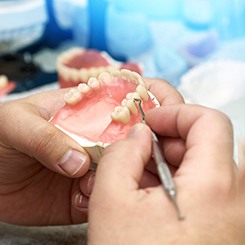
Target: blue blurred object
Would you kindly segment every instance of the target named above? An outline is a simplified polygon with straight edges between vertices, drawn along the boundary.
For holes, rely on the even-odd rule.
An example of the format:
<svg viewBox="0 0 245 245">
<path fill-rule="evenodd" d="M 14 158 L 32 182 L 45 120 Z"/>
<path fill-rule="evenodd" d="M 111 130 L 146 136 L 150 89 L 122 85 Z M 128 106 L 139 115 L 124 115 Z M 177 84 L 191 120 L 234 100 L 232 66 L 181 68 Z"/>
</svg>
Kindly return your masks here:
<svg viewBox="0 0 245 245">
<path fill-rule="evenodd" d="M 108 8 L 106 23 L 106 38 L 108 50 L 113 56 L 117 56 L 127 58 L 134 57 L 139 55 L 145 52 L 152 47 L 152 35 L 149 24 L 149 21 L 145 15 L 140 12 L 125 12 L 119 10 L 113 5 Z"/>
<path fill-rule="evenodd" d="M 47 34 L 52 35 L 51 37 L 46 38 L 46 41 L 51 43 L 51 40 L 53 40 L 53 44 L 57 46 L 64 41 L 68 40 L 72 41 L 76 45 L 86 47 L 88 47 L 89 43 L 89 33 L 90 29 L 89 24 L 89 15 L 88 11 L 87 0 L 46 0 L 50 18 L 49 24 Z"/>
<path fill-rule="evenodd" d="M 217 49 L 219 42 L 217 32 L 210 30 L 212 31 L 208 31 L 197 34 L 196 35 L 195 37 L 189 38 L 185 44 L 180 48 L 180 50 L 182 54 L 185 58 L 188 63 L 189 63 L 190 67 L 194 66 L 208 59 L 211 54 Z"/>
<path fill-rule="evenodd" d="M 183 11 L 184 21 L 187 25 L 188 26 L 193 29 L 201 30 L 210 28 L 213 24 L 214 13 L 214 9 L 212 7 L 212 1 L 210 0 L 183 0 Z"/>
<path fill-rule="evenodd" d="M 108 4 L 106 0 L 88 0 L 88 4 L 89 24 L 89 47 L 101 50 L 106 50 L 107 48 L 107 41 L 105 35 L 105 24 L 107 4 Z"/>
<path fill-rule="evenodd" d="M 133 13 L 134 12 L 139 12 L 146 16 L 150 19 L 156 19 L 160 20 L 169 19 L 176 19 L 181 17 L 182 13 L 182 0 L 156 0 L 152 1 L 146 0 L 123 0 L 125 1 L 117 0 L 109 0 L 109 2 L 116 6 L 116 8 L 122 12 L 128 13 L 127 12 Z"/>
<path fill-rule="evenodd" d="M 72 46 L 77 46 L 105 51 L 114 58 L 121 61 L 132 61 L 144 64 L 144 76 L 157 76 L 167 79 L 176 87 L 180 75 L 187 69 L 209 59 L 224 56 L 231 58 L 245 59 L 244 49 L 245 27 L 245 0 L 239 0 L 123 0 L 38 0 L 34 1 L 28 0 L 1 0 L 0 5 L 0 53 L 9 52 L 14 50 L 21 53 L 29 52 L 34 54 L 43 49 L 48 48 L 60 51 Z M 237 44 L 232 42 L 237 39 L 241 41 Z M 29 8 L 20 7 L 25 5 Z"/>
<path fill-rule="evenodd" d="M 229 59 L 242 61 L 245 62 L 245 38 L 238 38 L 240 39 L 235 39 L 224 42 L 213 52 L 209 58 L 213 60 L 225 59 Z"/>
<path fill-rule="evenodd" d="M 215 12 L 214 26 L 222 40 L 227 40 L 240 37 L 245 35 L 245 1 L 243 0 L 216 0 L 214 1 L 213 2 L 213 8 Z"/>
<path fill-rule="evenodd" d="M 156 68 L 156 76 L 160 78 L 162 78 L 168 81 L 172 86 L 176 87 L 178 86 L 180 81 L 180 77 L 189 69 L 188 64 L 182 56 L 176 51 L 168 47 L 160 46 L 162 47 L 157 47 L 154 53 L 154 60 Z"/>
</svg>

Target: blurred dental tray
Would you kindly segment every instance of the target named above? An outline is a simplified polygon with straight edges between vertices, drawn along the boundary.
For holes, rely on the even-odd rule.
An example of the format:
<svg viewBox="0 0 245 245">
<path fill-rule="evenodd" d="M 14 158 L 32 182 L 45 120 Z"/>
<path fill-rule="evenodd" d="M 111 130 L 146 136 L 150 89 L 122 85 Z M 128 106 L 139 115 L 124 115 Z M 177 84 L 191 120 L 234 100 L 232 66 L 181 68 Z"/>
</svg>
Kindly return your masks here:
<svg viewBox="0 0 245 245">
<path fill-rule="evenodd" d="M 7 47 L 7 53 L 11 46 L 17 49 L 31 44 L 39 38 L 40 38 L 44 31 L 45 25 L 47 21 L 47 14 L 44 0 L 1 0 L 0 3 L 0 53 L 4 53 Z"/>
</svg>

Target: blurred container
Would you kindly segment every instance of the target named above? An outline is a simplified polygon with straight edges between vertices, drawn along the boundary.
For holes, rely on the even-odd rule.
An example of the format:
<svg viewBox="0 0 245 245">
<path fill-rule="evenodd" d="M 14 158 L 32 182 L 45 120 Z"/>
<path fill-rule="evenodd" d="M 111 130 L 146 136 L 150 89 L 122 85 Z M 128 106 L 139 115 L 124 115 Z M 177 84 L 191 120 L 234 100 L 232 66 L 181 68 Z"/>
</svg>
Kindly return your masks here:
<svg viewBox="0 0 245 245">
<path fill-rule="evenodd" d="M 233 101 L 245 96 L 245 62 L 238 61 L 232 60 L 217 60 L 213 61 L 205 62 L 193 68 L 181 77 L 181 81 L 178 88 L 187 101 L 193 103 L 200 104 L 211 107 L 215 108 L 219 108 Z"/>
<path fill-rule="evenodd" d="M 180 47 L 180 51 L 181 53 L 188 63 L 190 67 L 192 67 L 201 63 L 208 60 L 212 54 L 217 48 L 219 41 L 218 37 L 217 32 L 213 31 L 200 32 L 199 35 L 193 36 L 187 40 L 185 44 Z"/>
<path fill-rule="evenodd" d="M 215 51 L 210 55 L 209 59 L 215 60 L 220 59 L 230 59 L 244 61 L 245 63 L 245 38 L 237 38 L 239 39 L 235 39 L 227 41 L 223 41 Z"/>
<path fill-rule="evenodd" d="M 152 34 L 150 29 L 149 22 L 147 16 L 140 12 L 126 12 L 118 10 L 115 5 L 111 5 L 108 10 L 107 15 L 106 24 L 106 38 L 107 46 L 109 51 L 113 56 L 117 56 L 122 57 L 126 59 L 137 56 L 145 52 L 151 48 L 153 44 L 152 41 Z"/>
<path fill-rule="evenodd" d="M 215 27 L 219 34 L 221 38 L 221 39 L 226 40 L 235 38 L 245 36 L 245 1 L 243 0 L 216 0 L 214 1 L 213 2 L 213 8 L 215 11 L 215 18 L 214 23 Z"/>
<path fill-rule="evenodd" d="M 87 0 L 53 0 L 54 15 L 59 27 L 64 30 L 71 30 L 73 36 L 72 37 L 75 46 L 88 47 L 90 39 L 89 38 L 89 33 L 90 29 L 89 24 L 89 20 L 88 5 Z"/>
<path fill-rule="evenodd" d="M 184 58 L 177 52 L 174 50 L 167 47 L 162 46 L 157 48 L 154 55 L 154 62 L 156 69 L 156 77 L 164 79 L 168 81 L 172 86 L 176 87 L 179 85 L 180 81 L 180 77 L 187 71 L 188 67 L 188 65 Z"/>
<path fill-rule="evenodd" d="M 16 0 L 6 1 L 2 0 L 0 3 L 0 53 L 6 53 L 17 50 L 24 47 L 32 44 L 36 41 L 43 35 L 45 27 L 48 17 L 47 15 L 45 1 L 43 0 L 38 0 L 34 1 L 28 0 Z"/>
<path fill-rule="evenodd" d="M 175 19 L 179 18 L 182 14 L 182 0 L 163 0 L 165 1 L 159 0 L 150 1 L 148 0 L 135 0 L 127 1 L 129 0 L 124 1 L 118 0 L 109 0 L 110 3 L 114 4 L 117 8 L 119 10 L 123 12 L 139 12 L 146 16 L 150 19 L 156 19 L 160 20 L 167 19 Z"/>
<path fill-rule="evenodd" d="M 210 28 L 213 24 L 214 16 L 214 9 L 212 5 L 212 1 L 210 0 L 183 0 L 183 15 L 184 21 L 187 25 L 189 27 L 192 29 L 196 29 L 201 30 Z"/>
</svg>

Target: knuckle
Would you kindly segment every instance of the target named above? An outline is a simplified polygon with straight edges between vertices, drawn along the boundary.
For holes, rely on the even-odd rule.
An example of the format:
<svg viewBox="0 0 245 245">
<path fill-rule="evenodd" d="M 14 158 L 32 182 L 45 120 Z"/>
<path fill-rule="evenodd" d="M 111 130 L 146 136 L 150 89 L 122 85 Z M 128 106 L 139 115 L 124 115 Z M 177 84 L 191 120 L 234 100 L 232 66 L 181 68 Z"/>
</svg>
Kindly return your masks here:
<svg viewBox="0 0 245 245">
<path fill-rule="evenodd" d="M 54 155 L 51 153 L 53 153 L 59 144 L 57 142 L 62 143 L 62 137 L 60 137 L 59 133 L 50 128 L 50 125 L 42 125 L 42 126 L 34 130 L 30 138 L 29 144 L 33 151 L 33 155 L 34 153 L 37 158 L 48 158 Z"/>
</svg>

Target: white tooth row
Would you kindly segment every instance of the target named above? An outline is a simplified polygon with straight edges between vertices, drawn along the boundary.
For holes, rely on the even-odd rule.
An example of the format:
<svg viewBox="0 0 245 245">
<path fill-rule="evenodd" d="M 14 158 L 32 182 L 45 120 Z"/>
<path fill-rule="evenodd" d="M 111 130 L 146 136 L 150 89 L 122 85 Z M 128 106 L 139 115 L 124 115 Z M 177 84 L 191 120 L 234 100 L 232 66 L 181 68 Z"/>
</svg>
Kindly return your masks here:
<svg viewBox="0 0 245 245">
<path fill-rule="evenodd" d="M 109 72 L 114 69 L 117 68 L 119 69 L 119 65 L 115 63 L 114 65 L 113 63 L 113 68 L 111 65 L 98 67 L 84 68 L 78 69 L 67 67 L 66 65 L 73 57 L 77 55 L 81 55 L 85 50 L 81 48 L 73 48 L 62 54 L 57 60 L 57 70 L 59 75 L 67 81 L 72 80 L 73 82 L 82 83 L 87 83 L 89 78 L 92 77 L 98 77 L 100 73 L 104 71 L 108 71 Z"/>
<path fill-rule="evenodd" d="M 70 105 L 74 105 L 78 103 L 83 97 L 84 94 L 88 94 L 91 90 L 96 90 L 100 88 L 101 84 L 101 83 L 97 78 L 91 77 L 91 79 L 90 77 L 87 84 L 85 83 L 81 83 L 75 88 L 70 89 L 65 95 L 64 98 L 65 102 Z"/>
<path fill-rule="evenodd" d="M 141 87 L 139 87 L 139 90 L 142 86 L 145 90 L 147 90 L 147 89 L 146 85 L 141 76 L 137 73 L 136 72 L 125 69 L 123 69 L 119 70 L 112 67 L 111 67 L 109 72 L 102 72 L 98 77 L 99 80 L 105 82 L 103 83 L 108 83 L 110 82 L 112 78 L 117 78 L 121 79 L 128 80 L 131 82 L 133 82 L 138 85 L 141 85 Z M 138 92 L 143 93 L 142 89 L 136 92 Z"/>
<path fill-rule="evenodd" d="M 0 88 L 4 88 L 7 84 L 8 83 L 8 79 L 7 76 L 3 75 L 0 75 Z"/>
<path fill-rule="evenodd" d="M 129 122 L 131 113 L 134 115 L 137 115 L 139 110 L 137 102 L 133 99 L 140 99 L 144 101 L 147 101 L 149 97 L 146 87 L 145 83 L 141 77 L 138 73 L 129 71 L 125 69 L 119 71 L 114 69 L 110 73 L 106 72 L 102 72 L 98 77 L 98 79 L 94 77 L 89 78 L 88 83 L 80 83 L 77 88 L 73 88 L 67 93 L 65 95 L 64 99 L 67 104 L 74 105 L 78 103 L 82 98 L 84 94 L 88 94 L 91 90 L 100 89 L 101 83 L 108 84 L 111 82 L 112 78 L 119 78 L 135 82 L 138 86 L 136 87 L 136 91 L 127 94 L 125 99 L 121 102 L 121 106 L 116 106 L 111 114 L 112 121 L 120 122 L 125 124 Z"/>
<path fill-rule="evenodd" d="M 147 91 L 143 86 L 139 85 L 138 85 L 136 90 L 139 90 L 140 92 L 141 93 L 136 92 L 127 94 L 125 99 L 121 102 L 121 106 L 116 106 L 111 114 L 111 116 L 112 120 L 118 122 L 126 124 L 127 123 L 130 121 L 130 114 L 137 115 L 139 111 L 138 104 L 139 103 L 134 100 L 136 99 L 144 100 L 148 100 L 148 98 L 149 96 Z M 147 97 L 146 95 L 147 93 Z"/>
<path fill-rule="evenodd" d="M 134 115 L 137 115 L 139 110 L 138 108 L 138 104 L 136 103 L 134 99 L 139 99 L 147 101 L 149 97 L 146 85 L 141 76 L 137 73 L 126 69 L 121 69 L 123 70 L 112 70 L 110 74 L 104 71 L 101 75 L 100 73 L 99 79 L 105 83 L 106 83 L 111 80 L 111 78 L 115 77 L 131 81 L 138 85 L 135 92 L 132 92 L 127 94 L 125 99 L 121 102 L 121 106 L 116 106 L 111 114 L 111 117 L 113 121 L 120 122 L 125 124 L 129 122 L 131 113 Z"/>
</svg>

